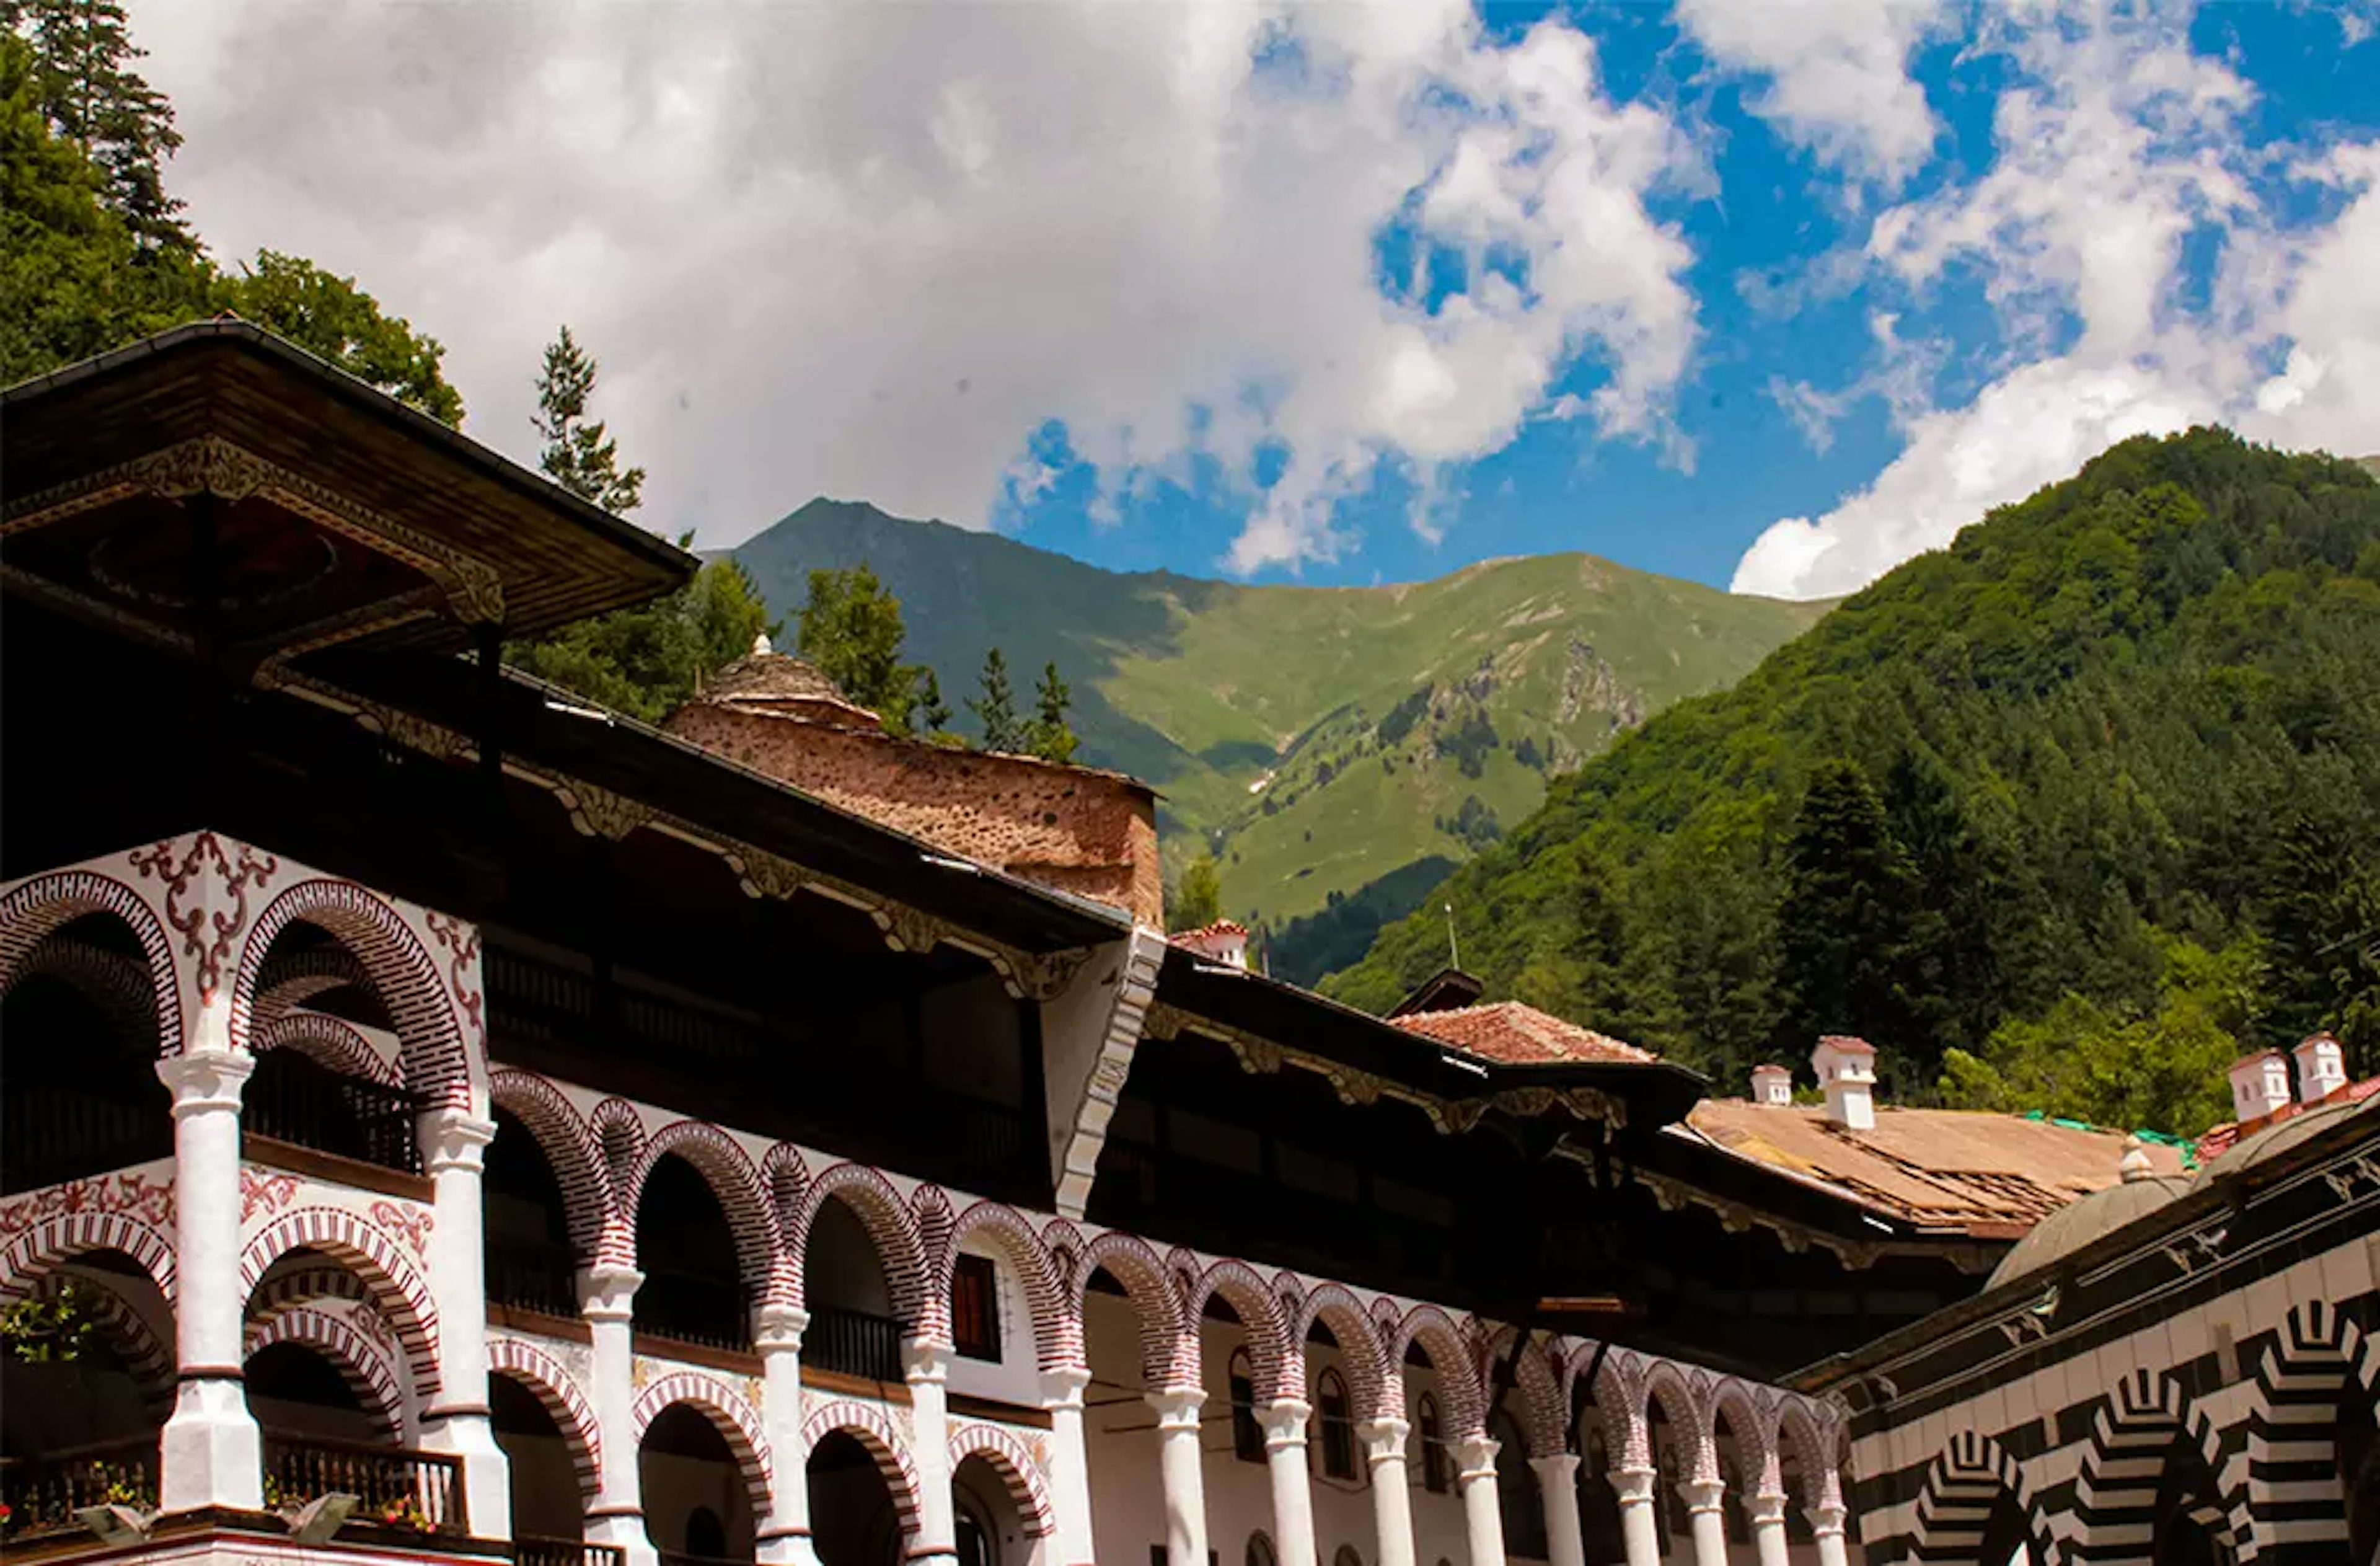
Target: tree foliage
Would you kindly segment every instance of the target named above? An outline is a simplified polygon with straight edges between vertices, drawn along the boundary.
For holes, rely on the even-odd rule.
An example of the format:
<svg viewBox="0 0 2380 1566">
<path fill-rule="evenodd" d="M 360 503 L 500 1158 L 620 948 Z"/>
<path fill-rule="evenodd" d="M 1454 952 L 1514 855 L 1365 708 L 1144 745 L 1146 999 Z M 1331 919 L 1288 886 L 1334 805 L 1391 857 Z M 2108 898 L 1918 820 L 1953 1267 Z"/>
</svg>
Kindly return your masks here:
<svg viewBox="0 0 2380 1566">
<path fill-rule="evenodd" d="M 1026 741 L 1025 727 L 1018 717 L 1004 655 L 998 647 L 988 649 L 979 679 L 978 694 L 966 702 L 981 728 L 984 749 L 998 753 L 1020 752 Z"/>
<path fill-rule="evenodd" d="M 1990 1064 L 2016 1048 L 2009 1023 L 2127 1037 L 2176 1056 L 2192 1033 L 2167 1003 L 2198 953 L 2262 952 L 2255 1007 L 2193 1011 L 2240 1031 L 2225 1048 L 2291 1044 L 2315 1026 L 2338 1031 L 2359 1073 L 2380 1063 L 2380 484 L 2350 463 L 2256 448 L 2218 429 L 2127 442 L 1852 597 L 1731 690 L 1671 707 L 1553 787 L 1546 805 L 1448 883 L 1467 931 L 1463 957 L 1492 986 L 1612 1032 L 1630 1003 L 1589 957 L 1622 958 L 1668 1019 L 1638 1022 L 1640 1040 L 1731 1086 L 1760 1058 L 1804 1059 L 1816 1031 L 1862 1031 L 1886 1051 L 1888 1093 L 1904 1102 L 1932 1097 L 1951 1051 Z M 1368 956 L 1325 987 L 1358 1005 L 1386 1007 L 1443 961 L 1443 929 L 1427 912 L 1384 929 Z M 2154 1112 L 2197 1116 L 2220 1105 L 2172 1091 Z M 1582 911 L 1581 873 L 1596 876 L 1615 916 Z"/>
<path fill-rule="evenodd" d="M 1046 665 L 1036 692 L 1036 716 L 1026 731 L 1026 751 L 1042 759 L 1058 763 L 1071 763 L 1079 743 L 1067 717 L 1072 699 L 1070 688 L 1061 676 L 1054 660 Z"/>
<path fill-rule="evenodd" d="M 544 443 L 540 454 L 540 467 L 570 492 L 612 514 L 624 516 L 640 506 L 644 468 L 621 466 L 615 439 L 609 435 L 604 421 L 589 418 L 589 407 L 599 374 L 599 362 L 577 343 L 565 323 L 546 349 L 538 386 L 538 408 L 531 420 Z"/>
<path fill-rule="evenodd" d="M 901 662 L 905 634 L 899 601 L 881 585 L 872 569 L 864 564 L 848 570 L 814 570 L 809 574 L 808 601 L 799 613 L 798 650 L 853 701 L 877 713 L 889 732 L 908 733 L 911 709 L 917 697 L 924 670 Z"/>
<path fill-rule="evenodd" d="M 443 346 L 383 310 L 352 277 L 341 277 L 304 259 L 265 249 L 233 275 L 218 275 L 215 291 L 217 306 L 296 344 L 346 371 L 450 426 L 460 425 L 465 412 L 460 394 L 443 378 Z"/>
<path fill-rule="evenodd" d="M 146 53 L 133 44 L 122 6 L 115 0 L 0 0 L 0 26 L 26 41 L 32 98 L 51 132 L 98 171 L 100 198 L 123 222 L 136 247 L 195 253 L 198 242 L 177 215 L 185 205 L 164 190 L 163 164 L 182 143 L 169 102 L 134 68 Z"/>
<path fill-rule="evenodd" d="M 1174 888 L 1168 921 L 1170 929 L 1176 932 L 1201 929 L 1222 918 L 1220 872 L 1210 854 L 1202 853 L 1184 868 Z"/>
</svg>

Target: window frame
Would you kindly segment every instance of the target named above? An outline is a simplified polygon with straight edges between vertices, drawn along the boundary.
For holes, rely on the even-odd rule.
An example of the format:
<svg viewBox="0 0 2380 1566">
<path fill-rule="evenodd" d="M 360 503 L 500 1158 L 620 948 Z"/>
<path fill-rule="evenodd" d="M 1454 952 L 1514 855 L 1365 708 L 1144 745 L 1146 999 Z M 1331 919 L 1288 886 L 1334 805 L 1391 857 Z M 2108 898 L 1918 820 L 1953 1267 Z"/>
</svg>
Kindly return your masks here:
<svg viewBox="0 0 2380 1566">
<path fill-rule="evenodd" d="M 951 1310 L 953 1351 L 960 1357 L 997 1364 L 1002 1359 L 998 1264 L 994 1258 L 963 1252 L 957 1256 L 953 1272 Z M 965 1308 L 962 1303 L 979 1300 L 979 1309 Z M 979 1322 L 982 1335 L 970 1332 Z"/>
</svg>

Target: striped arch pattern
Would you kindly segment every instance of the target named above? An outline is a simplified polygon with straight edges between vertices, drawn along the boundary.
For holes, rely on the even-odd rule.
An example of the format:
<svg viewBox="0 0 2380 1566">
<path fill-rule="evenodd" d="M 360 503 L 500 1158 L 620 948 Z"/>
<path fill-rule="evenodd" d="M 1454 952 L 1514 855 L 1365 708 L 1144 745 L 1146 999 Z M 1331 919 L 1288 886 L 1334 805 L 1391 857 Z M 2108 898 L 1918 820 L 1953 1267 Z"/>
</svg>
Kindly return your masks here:
<svg viewBox="0 0 2380 1566">
<path fill-rule="evenodd" d="M 1403 1363 L 1408 1348 L 1417 1343 L 1429 1361 L 1436 1378 L 1450 1441 L 1484 1432 L 1487 1409 L 1475 1353 L 1464 1333 L 1440 1306 L 1425 1304 L 1410 1307 L 1383 1336 L 1383 1363 L 1392 1376 Z"/>
<path fill-rule="evenodd" d="M 406 1083 L 428 1103 L 468 1109 L 471 1104 L 472 1062 L 447 984 L 427 948 L 389 902 L 354 882 L 318 877 L 299 881 L 278 893 L 261 914 L 247 937 L 232 993 L 231 1037 L 235 1049 L 249 1048 L 259 976 L 275 940 L 293 922 L 313 923 L 346 943 L 374 979 L 373 989 L 387 1008 L 401 1044 Z"/>
<path fill-rule="evenodd" d="M 967 1457 L 982 1457 L 999 1475 L 1019 1513 L 1022 1532 L 1028 1537 L 1044 1537 L 1055 1531 L 1054 1507 L 1034 1454 L 1015 1434 L 998 1426 L 971 1422 L 953 1428 L 949 1435 L 950 1465 L 953 1473 Z"/>
<path fill-rule="evenodd" d="M 585 1499 L 591 1501 L 599 1491 L 602 1446 L 600 1422 L 575 1379 L 560 1363 L 533 1345 L 514 1338 L 498 1337 L 489 1340 L 490 1374 L 507 1377 L 537 1398 L 563 1434 Z"/>
<path fill-rule="evenodd" d="M 252 1324 L 322 1299 L 356 1301 L 370 1297 L 366 1284 L 354 1273 L 340 1266 L 306 1266 L 281 1272 L 269 1271 L 250 1294 L 246 1310 L 247 1320 Z"/>
<path fill-rule="evenodd" d="M 864 1165 L 842 1161 L 824 1170 L 809 1184 L 795 1220 L 787 1269 L 794 1305 L 806 1303 L 806 1280 L 803 1276 L 810 1237 L 826 1201 L 842 1200 L 856 1214 L 877 1249 L 893 1314 L 912 1334 L 933 1326 L 928 1304 L 928 1269 L 925 1249 L 914 1215 L 881 1172 Z"/>
<path fill-rule="evenodd" d="M 346 985 L 374 993 L 371 977 L 353 954 L 342 947 L 280 953 L 268 956 L 260 970 L 252 1014 L 258 1028 L 300 1006 L 316 996 Z"/>
<path fill-rule="evenodd" d="M 515 1070 L 497 1070 L 491 1076 L 491 1103 L 518 1120 L 538 1146 L 560 1190 L 571 1240 L 582 1257 L 594 1257 L 602 1241 L 610 1201 L 602 1151 L 595 1133 L 559 1089 L 541 1077 Z"/>
<path fill-rule="evenodd" d="M 2330 1435 L 2341 1391 L 2362 1376 L 2360 1330 L 2327 1302 L 2318 1299 L 2298 1303 L 2285 1317 L 2257 1368 L 2258 1396 L 2246 1426 L 2246 1507 L 2231 1509 L 2243 1561 L 2281 1533 L 2316 1556 L 2346 1551 L 2349 1539 L 2343 1487 Z"/>
<path fill-rule="evenodd" d="M 680 1119 L 663 1127 L 646 1144 L 631 1183 L 622 1191 L 619 1210 L 634 1222 L 646 1184 L 661 1158 L 674 1154 L 691 1164 L 703 1177 L 719 1202 L 733 1233 L 747 1299 L 769 1304 L 767 1291 L 776 1271 L 774 1229 L 756 1170 L 741 1147 L 723 1131 L 704 1122 Z"/>
<path fill-rule="evenodd" d="M 1517 1401 L 1506 1400 L 1504 1406 L 1524 1434 L 1529 1458 L 1559 1455 L 1567 1450 L 1567 1411 L 1554 1370 L 1543 1347 L 1532 1341 L 1522 1351 L 1515 1371 Z M 1503 1327 L 1490 1337 L 1485 1348 L 1486 1362 L 1498 1376 L 1512 1351 L 1514 1329 Z"/>
<path fill-rule="evenodd" d="M 638 1110 L 625 1100 L 613 1097 L 598 1104 L 587 1120 L 603 1177 L 605 1206 L 597 1258 L 601 1264 L 623 1269 L 633 1268 L 636 1258 L 635 1208 L 625 1196 L 637 1188 L 647 1139 Z"/>
<path fill-rule="evenodd" d="M 855 1438 L 874 1462 L 889 1490 L 897 1525 L 905 1540 L 914 1538 L 917 1529 L 921 1487 L 915 1463 L 900 1434 L 881 1407 L 851 1400 L 839 1400 L 820 1405 L 806 1419 L 801 1431 L 802 1450 L 811 1451 L 827 1436 L 840 1431 Z"/>
<path fill-rule="evenodd" d="M 126 1212 L 85 1211 L 53 1216 L 33 1225 L 0 1249 L 0 1295 L 24 1293 L 26 1286 L 71 1256 L 89 1251 L 112 1249 L 122 1251 L 141 1264 L 168 1303 L 175 1298 L 176 1267 L 174 1245 L 170 1234 Z"/>
<path fill-rule="evenodd" d="M 1220 1295 L 1237 1314 L 1245 1331 L 1254 1396 L 1260 1405 L 1291 1394 L 1283 1390 L 1283 1362 L 1289 1351 L 1281 1303 L 1253 1269 L 1239 1260 L 1220 1260 L 1200 1270 L 1196 1257 L 1186 1251 L 1176 1254 L 1175 1271 L 1183 1281 L 1184 1318 L 1188 1333 L 1195 1336 L 1208 1297 Z"/>
<path fill-rule="evenodd" d="M 1977 1562 L 1996 1505 L 2005 1494 L 2022 1510 L 2034 1561 L 2052 1566 L 2059 1560 L 2039 1508 L 2018 1465 L 1994 1439 L 1972 1429 L 1955 1431 L 1950 1443 L 1930 1464 L 1918 1504 L 1913 1558 L 1927 1562 Z"/>
<path fill-rule="evenodd" d="M 147 902 L 129 883 L 91 870 L 64 870 L 34 877 L 0 895 L 0 993 L 6 992 L 33 952 L 51 934 L 86 914 L 111 912 L 128 925 L 142 950 L 152 989 L 161 1054 L 178 1052 L 184 1030 L 178 979 L 165 927 Z"/>
<path fill-rule="evenodd" d="M 1281 1369 L 1285 1394 L 1305 1398 L 1305 1346 L 1316 1321 L 1324 1324 L 1340 1348 L 1342 1371 L 1347 1379 L 1357 1418 L 1405 1417 L 1401 1356 L 1390 1360 L 1384 1352 L 1382 1329 L 1344 1286 L 1327 1281 L 1293 1296 L 1294 1282 L 1287 1282 L 1282 1291 L 1285 1300 L 1294 1298 L 1293 1310 L 1286 1308 L 1285 1355 Z"/>
<path fill-rule="evenodd" d="M 382 1434 L 394 1436 L 401 1430 L 404 1401 L 394 1368 L 371 1341 L 341 1318 L 324 1311 L 300 1307 L 285 1310 L 270 1318 L 248 1323 L 243 1331 L 243 1360 L 278 1342 L 299 1343 L 320 1354 L 335 1367 Z"/>
<path fill-rule="evenodd" d="M 251 1038 L 251 1052 L 259 1054 L 276 1049 L 292 1049 L 336 1074 L 359 1078 L 392 1087 L 403 1086 L 401 1067 L 382 1055 L 360 1030 L 341 1018 L 312 1011 L 292 1011 L 259 1026 Z"/>
<path fill-rule="evenodd" d="M 241 1256 L 242 1293 L 252 1296 L 274 1260 L 288 1251 L 303 1247 L 322 1251 L 355 1269 L 370 1291 L 374 1301 L 388 1317 L 408 1365 L 417 1391 L 427 1397 L 442 1387 L 436 1361 L 436 1311 L 432 1299 L 415 1269 L 387 1234 L 353 1214 L 336 1208 L 312 1208 L 292 1210 L 251 1239 Z"/>
<path fill-rule="evenodd" d="M 1647 1406 L 1646 1366 L 1633 1352 L 1616 1350 L 1604 1355 L 1588 1392 L 1595 1415 L 1601 1424 L 1608 1455 L 1614 1469 L 1651 1467 L 1652 1457 Z M 1597 1344 L 1581 1343 L 1572 1352 L 1563 1382 L 1573 1387 L 1595 1359 Z"/>
<path fill-rule="evenodd" d="M 684 1403 L 702 1414 L 728 1444 L 744 1476 L 753 1516 L 758 1520 L 771 1515 L 770 1451 L 759 1413 L 725 1381 L 701 1372 L 679 1371 L 658 1378 L 645 1387 L 631 1408 L 632 1427 L 640 1443 L 654 1419 L 673 1404 Z"/>
<path fill-rule="evenodd" d="M 1171 1277 L 1152 1247 L 1135 1236 L 1111 1230 L 1095 1237 L 1084 1253 L 1072 1297 L 1079 1317 L 1093 1272 L 1104 1269 L 1124 1286 L 1139 1322 L 1144 1379 L 1154 1389 L 1196 1385 L 1198 1371 L 1195 1336 L 1184 1327 L 1180 1296 Z"/>
<path fill-rule="evenodd" d="M 1809 1510 L 1840 1504 L 1840 1486 L 1832 1441 L 1835 1426 L 1818 1421 L 1799 1399 L 1790 1398 L 1781 1402 L 1776 1419 L 1777 1456 L 1781 1475 L 1783 1444 L 1790 1441 L 1800 1462 L 1803 1486 L 1803 1504 Z"/>
<path fill-rule="evenodd" d="M 1738 1473 L 1730 1479 L 1730 1488 L 1746 1495 L 1781 1493 L 1782 1467 L 1777 1434 L 1778 1410 L 1763 1403 L 1749 1385 L 1730 1376 L 1714 1384 L 1707 1401 L 1716 1449 L 1718 1420 L 1724 1415 L 1735 1442 Z M 1803 1467 L 1807 1470 L 1811 1448 L 1803 1445 Z"/>
<path fill-rule="evenodd" d="M 2075 1494 L 2081 1533 L 2071 1553 L 2084 1563 L 2148 1562 L 2153 1553 L 2155 1508 L 2168 1454 L 2175 1439 L 2190 1427 L 2180 1386 L 2170 1378 L 2157 1378 L 2145 1368 L 2136 1368 L 2120 1380 L 2094 1415 L 2092 1442 L 2082 1460 Z M 2214 1530 L 2228 1546 L 2236 1536 L 2226 1513 L 2216 1521 Z M 2209 1451 L 2209 1468 L 2219 1475 L 2219 1452 Z"/>
<path fill-rule="evenodd" d="M 1016 1274 L 1033 1320 L 1038 1368 L 1045 1371 L 1084 1364 L 1084 1343 L 1080 1316 L 1069 1310 L 1057 1263 L 1046 1244 L 1025 1218 L 1007 1204 L 986 1200 L 973 1203 L 956 1215 L 935 1265 L 932 1291 L 941 1300 L 949 1301 L 960 1244 L 972 1238 L 996 1252 Z"/>
<path fill-rule="evenodd" d="M 1649 1427 L 1653 1405 L 1658 1402 L 1675 1439 L 1682 1444 L 1684 1473 L 1678 1477 L 1687 1480 L 1706 1480 L 1719 1477 L 1712 1412 L 1702 1391 L 1674 1362 L 1657 1358 L 1646 1369 L 1644 1381 L 1645 1420 Z"/>
<path fill-rule="evenodd" d="M 124 1038 L 152 1043 L 159 1023 L 158 1002 L 147 963 L 81 941 L 52 938 L 38 942 L 14 970 L 9 985 L 38 976 L 52 977 L 75 988 L 98 1007 L 112 1028 Z"/>
</svg>

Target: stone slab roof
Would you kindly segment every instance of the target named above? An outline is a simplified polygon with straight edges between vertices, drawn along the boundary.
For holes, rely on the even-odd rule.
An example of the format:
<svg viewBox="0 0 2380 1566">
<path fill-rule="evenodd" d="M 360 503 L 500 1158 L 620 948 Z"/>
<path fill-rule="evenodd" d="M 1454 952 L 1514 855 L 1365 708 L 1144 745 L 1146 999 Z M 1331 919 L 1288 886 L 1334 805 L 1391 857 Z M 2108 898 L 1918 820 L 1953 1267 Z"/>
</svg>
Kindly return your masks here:
<svg viewBox="0 0 2380 1566">
<path fill-rule="evenodd" d="M 2004 1114 L 1877 1105 L 1873 1131 L 1855 1132 L 1830 1124 L 1822 1105 L 1758 1105 L 1742 1099 L 1706 1099 L 1687 1118 L 1691 1130 L 1737 1156 L 1837 1192 L 1885 1216 L 1925 1228 L 1962 1230 L 1982 1238 L 2010 1238 L 2070 1202 L 2119 1183 L 2124 1135 Z M 2178 1149 L 2152 1145 L 2146 1150 L 2155 1174 L 2180 1174 L 2183 1170 Z"/>
<path fill-rule="evenodd" d="M 1412 1013 L 1389 1018 L 1392 1026 L 1484 1058 L 1514 1064 L 1554 1063 L 1586 1061 L 1614 1062 L 1654 1062 L 1659 1058 L 1653 1052 L 1565 1021 L 1521 1002 L 1509 1001 L 1446 1010 Z"/>
</svg>

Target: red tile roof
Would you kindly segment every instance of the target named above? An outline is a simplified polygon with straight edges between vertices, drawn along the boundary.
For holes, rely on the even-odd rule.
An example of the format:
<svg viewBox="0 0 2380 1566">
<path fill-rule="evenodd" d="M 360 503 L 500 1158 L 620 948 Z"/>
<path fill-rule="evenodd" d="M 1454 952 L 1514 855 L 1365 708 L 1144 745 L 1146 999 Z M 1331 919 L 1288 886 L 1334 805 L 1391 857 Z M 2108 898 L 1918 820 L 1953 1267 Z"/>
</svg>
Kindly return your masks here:
<svg viewBox="0 0 2380 1566">
<path fill-rule="evenodd" d="M 2211 1129 L 2196 1143 L 2195 1159 L 2201 1168 L 2247 1135 L 2281 1123 L 2319 1105 L 2308 1105 L 2293 1099 L 2270 1115 L 2249 1123 L 2226 1123 Z M 2319 1104 L 2359 1103 L 2380 1093 L 2380 1075 L 2351 1084 L 2330 1094 Z"/>
<path fill-rule="evenodd" d="M 1658 1060 L 1655 1053 L 1548 1014 L 1521 1002 L 1509 1001 L 1449 1010 L 1414 1013 L 1389 1019 L 1393 1026 L 1479 1056 L 1507 1063 L 1530 1064 L 1589 1062 L 1645 1063 Z"/>
</svg>

